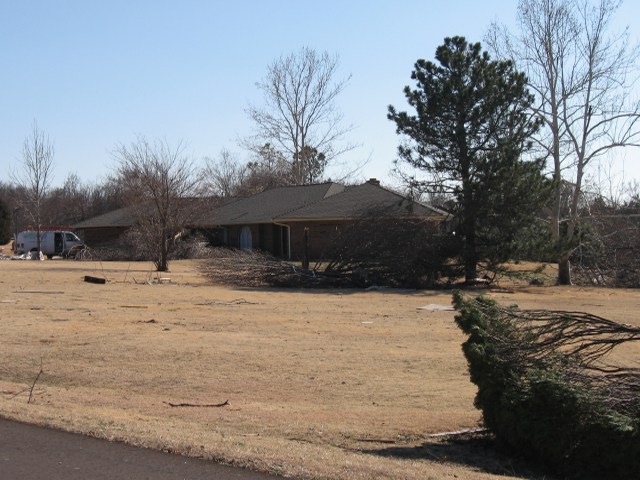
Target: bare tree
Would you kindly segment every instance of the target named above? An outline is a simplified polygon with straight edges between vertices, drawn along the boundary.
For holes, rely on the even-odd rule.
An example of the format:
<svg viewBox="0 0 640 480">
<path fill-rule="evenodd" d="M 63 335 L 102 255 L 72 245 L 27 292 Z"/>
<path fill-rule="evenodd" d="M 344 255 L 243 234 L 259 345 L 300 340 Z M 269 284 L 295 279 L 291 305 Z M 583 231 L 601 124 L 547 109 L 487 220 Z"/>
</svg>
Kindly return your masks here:
<svg viewBox="0 0 640 480">
<path fill-rule="evenodd" d="M 292 174 L 291 164 L 280 151 L 276 149 L 273 145 L 266 143 L 254 151 L 253 159 L 247 165 L 247 173 L 241 189 L 240 194 L 244 196 L 252 195 L 274 187 L 296 184 L 297 182 Z"/>
<path fill-rule="evenodd" d="M 292 178 L 290 162 L 271 144 L 267 143 L 260 147 L 256 147 L 250 161 L 244 163 L 234 154 L 224 148 L 216 158 L 205 158 L 206 165 L 203 174 L 203 188 L 207 195 L 222 198 L 237 196 L 242 197 L 252 195 L 274 187 L 288 185 L 295 183 Z"/>
<path fill-rule="evenodd" d="M 41 236 L 43 205 L 51 186 L 54 164 L 54 147 L 52 143 L 42 130 L 40 130 L 36 121 L 34 121 L 29 135 L 25 138 L 21 154 L 20 169 L 11 173 L 11 179 L 24 194 L 23 209 L 30 218 L 36 231 L 37 243 L 37 250 L 41 251 Z"/>
<path fill-rule="evenodd" d="M 226 149 L 222 149 L 218 157 L 214 159 L 207 157 L 205 160 L 206 164 L 204 172 L 204 189 L 210 195 L 218 197 L 231 197 L 238 194 L 244 182 L 247 172 L 247 166 L 240 163 L 239 159 L 230 151 Z"/>
<path fill-rule="evenodd" d="M 126 205 L 134 212 L 137 222 L 134 232 L 139 243 L 146 247 L 158 271 L 167 271 L 170 254 L 174 248 L 175 238 L 188 223 L 195 218 L 198 210 L 196 197 L 200 180 L 194 162 L 184 154 L 185 147 L 182 143 L 172 146 L 165 140 L 158 140 L 152 143 L 140 135 L 135 142 L 128 146 L 118 145 L 112 154 L 118 163 L 117 178 L 123 187 Z"/>
<path fill-rule="evenodd" d="M 617 0 L 599 0 L 595 5 L 588 1 L 576 0 L 520 0 L 518 11 L 520 35 L 512 35 L 503 27 L 493 25 L 486 40 L 498 55 L 511 58 L 528 76 L 530 86 L 536 95 L 537 101 L 533 114 L 541 118 L 545 127 L 536 139 L 540 150 L 552 161 L 552 173 L 557 185 L 550 221 L 552 234 L 558 246 L 558 284 L 571 284 L 570 256 L 577 243 L 577 228 L 579 220 L 581 198 L 588 168 L 621 147 L 640 147 L 640 103 L 631 97 L 632 88 L 638 74 L 639 47 L 630 44 L 628 30 L 616 35 L 609 34 L 611 19 L 621 3 Z M 571 189 L 567 208 L 563 209 L 563 196 L 568 185 Z"/>
<path fill-rule="evenodd" d="M 87 218 L 85 212 L 90 206 L 87 190 L 83 185 L 77 173 L 69 173 L 65 179 L 62 186 L 51 190 L 44 204 L 45 217 L 53 224 L 58 225 L 70 225 Z"/>
<path fill-rule="evenodd" d="M 336 99 L 346 86 L 350 78 L 334 81 L 338 66 L 338 57 L 330 55 L 326 52 L 319 54 L 313 49 L 306 47 L 297 52 L 278 58 L 268 68 L 265 78 L 255 85 L 264 93 L 265 103 L 263 107 L 250 106 L 246 111 L 255 124 L 255 136 L 246 142 L 247 146 L 256 152 L 267 143 L 272 144 L 290 164 L 291 183 L 298 184 L 311 183 L 320 179 L 326 166 L 340 155 L 354 148 L 354 145 L 341 143 L 345 136 L 353 127 L 342 125 L 343 116 L 336 107 Z"/>
</svg>

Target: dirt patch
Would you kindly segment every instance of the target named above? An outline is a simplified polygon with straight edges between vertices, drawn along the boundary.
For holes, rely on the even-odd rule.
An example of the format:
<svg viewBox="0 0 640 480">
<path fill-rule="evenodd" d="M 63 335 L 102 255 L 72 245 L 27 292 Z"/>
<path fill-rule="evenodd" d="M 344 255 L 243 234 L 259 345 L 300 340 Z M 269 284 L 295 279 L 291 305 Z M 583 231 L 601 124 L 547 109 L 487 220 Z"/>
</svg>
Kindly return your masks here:
<svg viewBox="0 0 640 480">
<path fill-rule="evenodd" d="M 530 475 L 521 469 L 501 470 L 502 457 L 483 454 L 483 462 L 463 454 L 469 448 L 428 447 L 429 434 L 477 427 L 481 416 L 473 406 L 475 387 L 470 383 L 460 345 L 464 339 L 452 320 L 455 313 L 444 308 L 422 308 L 429 305 L 446 306 L 452 301 L 447 291 L 331 290 L 214 287 L 199 273 L 200 261 L 174 261 L 161 282 L 148 263 L 54 261 L 0 261 L 0 314 L 3 332 L 0 354 L 0 415 L 186 454 L 304 478 L 367 479 L 490 478 L 497 473 L 521 479 Z M 565 287 L 531 287 L 512 285 L 497 291 L 481 290 L 506 305 L 586 311 L 625 323 L 639 324 L 635 313 L 640 307 L 640 291 Z M 43 372 L 34 388 L 32 403 L 27 405 L 28 392 L 42 361 Z M 83 282 L 86 274 L 106 279 L 105 285 Z M 214 408 L 173 407 L 168 404 L 221 405 Z M 640 351 L 628 349 L 621 353 L 638 360 Z"/>
</svg>

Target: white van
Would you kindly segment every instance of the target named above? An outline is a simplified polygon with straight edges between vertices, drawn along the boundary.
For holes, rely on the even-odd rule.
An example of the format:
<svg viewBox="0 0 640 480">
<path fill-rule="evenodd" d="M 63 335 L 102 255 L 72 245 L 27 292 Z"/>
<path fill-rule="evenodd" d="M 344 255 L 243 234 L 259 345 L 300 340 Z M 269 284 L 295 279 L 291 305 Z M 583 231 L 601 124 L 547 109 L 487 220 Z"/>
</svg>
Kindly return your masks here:
<svg viewBox="0 0 640 480">
<path fill-rule="evenodd" d="M 41 252 L 50 259 L 55 255 L 60 256 L 66 256 L 73 246 L 82 246 L 83 242 L 72 232 L 68 231 L 40 231 Z M 14 243 L 14 253 L 21 254 L 33 251 L 37 251 L 37 231 L 24 231 L 19 233 Z"/>
</svg>

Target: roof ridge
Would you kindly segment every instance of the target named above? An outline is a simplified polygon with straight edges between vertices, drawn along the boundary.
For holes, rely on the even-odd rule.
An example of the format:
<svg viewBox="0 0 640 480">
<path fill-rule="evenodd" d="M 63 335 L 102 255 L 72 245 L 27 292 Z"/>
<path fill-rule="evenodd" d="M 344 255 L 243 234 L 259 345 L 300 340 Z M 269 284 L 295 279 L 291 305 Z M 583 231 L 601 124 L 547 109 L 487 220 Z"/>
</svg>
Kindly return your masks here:
<svg viewBox="0 0 640 480">
<path fill-rule="evenodd" d="M 288 210 L 282 211 L 284 212 L 279 212 L 277 216 L 272 217 L 272 221 L 280 217 L 291 213 L 297 210 L 299 210 L 321 202 L 327 198 L 331 198 L 344 192 L 346 188 L 343 184 L 343 190 L 327 197 L 327 194 L 333 185 L 342 185 L 332 181 L 330 182 L 325 182 L 318 184 L 310 184 L 315 186 L 324 185 L 329 185 L 326 191 L 322 197 L 316 201 L 312 201 L 308 203 L 302 205 L 298 205 Z M 298 185 L 301 186 L 310 186 L 308 185 Z"/>
<path fill-rule="evenodd" d="M 412 212 L 415 207 L 421 216 L 441 216 L 446 217 L 450 215 L 434 207 L 409 198 L 396 191 L 376 185 L 377 189 L 369 188 L 370 182 L 346 187 L 339 193 L 281 214 L 275 219 L 282 221 L 290 220 L 295 217 L 302 218 L 306 215 L 310 215 L 314 218 L 332 210 L 339 211 L 338 217 L 353 215 L 356 210 L 365 209 L 377 205 L 390 207 L 396 214 L 409 207 Z"/>
<path fill-rule="evenodd" d="M 275 186 L 276 187 L 266 189 L 259 193 L 262 193 L 278 189 L 304 188 L 333 184 L 336 182 L 328 181 L 326 182 L 315 183 L 307 184 L 295 184 Z"/>
<path fill-rule="evenodd" d="M 365 185 L 369 185 L 386 191 L 401 198 L 401 199 L 409 201 L 414 203 L 425 208 L 432 210 L 437 213 L 445 215 L 449 215 L 445 211 L 431 205 L 408 197 L 396 191 L 389 188 L 384 187 L 379 184 L 374 184 L 370 182 L 366 182 L 360 185 L 356 185 L 353 187 L 360 187 Z"/>
<path fill-rule="evenodd" d="M 345 191 L 348 188 L 343 184 L 335 182 L 330 182 L 331 184 L 327 190 L 327 191 L 323 197 L 323 199 L 339 194 Z M 341 187 L 341 189 L 340 189 L 334 193 L 330 194 L 329 194 L 334 187 Z"/>
</svg>

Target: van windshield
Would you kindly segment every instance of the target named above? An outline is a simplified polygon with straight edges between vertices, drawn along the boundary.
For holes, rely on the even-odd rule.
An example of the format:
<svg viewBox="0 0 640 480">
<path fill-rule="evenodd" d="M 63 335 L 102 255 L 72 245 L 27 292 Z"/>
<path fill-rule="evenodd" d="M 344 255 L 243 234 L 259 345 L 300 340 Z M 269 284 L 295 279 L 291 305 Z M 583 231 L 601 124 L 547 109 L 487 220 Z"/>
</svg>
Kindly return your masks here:
<svg viewBox="0 0 640 480">
<path fill-rule="evenodd" d="M 81 242 L 80 240 L 75 234 L 67 232 L 66 234 L 65 232 L 65 240 L 68 242 Z"/>
</svg>

